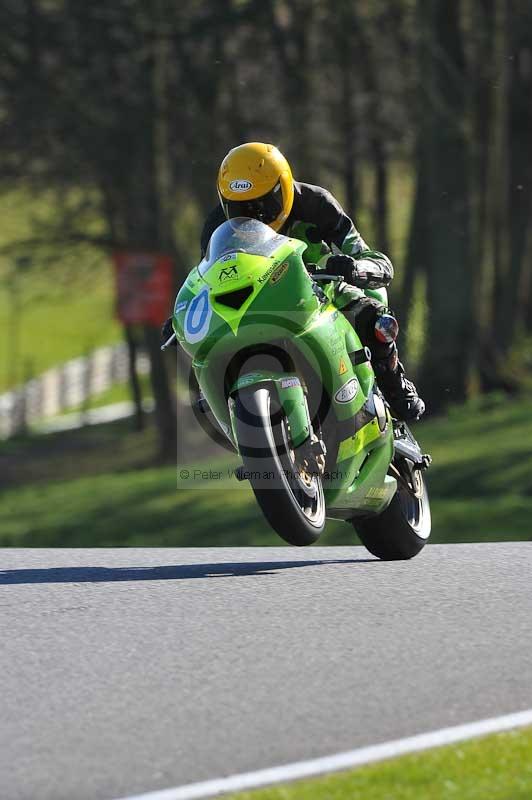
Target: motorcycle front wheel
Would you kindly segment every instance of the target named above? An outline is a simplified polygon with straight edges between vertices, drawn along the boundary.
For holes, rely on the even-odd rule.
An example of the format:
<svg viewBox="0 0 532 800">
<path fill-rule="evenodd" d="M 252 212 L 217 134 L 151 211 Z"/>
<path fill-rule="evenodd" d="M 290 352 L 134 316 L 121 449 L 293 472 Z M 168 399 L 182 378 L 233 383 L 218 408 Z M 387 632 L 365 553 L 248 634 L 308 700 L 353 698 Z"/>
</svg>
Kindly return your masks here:
<svg viewBox="0 0 532 800">
<path fill-rule="evenodd" d="M 234 412 L 237 441 L 243 464 L 242 475 L 249 480 L 257 501 L 265 517 L 279 536 L 292 545 L 303 546 L 315 543 L 324 529 L 326 508 L 321 477 L 298 454 L 291 444 L 289 422 L 283 410 L 276 401 L 276 396 L 267 384 L 243 388 L 235 398 Z"/>
</svg>

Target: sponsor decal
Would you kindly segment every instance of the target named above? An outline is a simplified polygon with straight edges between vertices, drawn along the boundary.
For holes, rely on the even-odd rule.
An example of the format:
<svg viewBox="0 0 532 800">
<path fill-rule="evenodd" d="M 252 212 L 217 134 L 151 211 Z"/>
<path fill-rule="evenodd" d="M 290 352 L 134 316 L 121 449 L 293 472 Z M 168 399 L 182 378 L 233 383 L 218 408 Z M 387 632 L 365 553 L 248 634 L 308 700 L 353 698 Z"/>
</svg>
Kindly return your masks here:
<svg viewBox="0 0 532 800">
<path fill-rule="evenodd" d="M 270 281 L 271 284 L 275 284 L 286 274 L 289 265 L 288 262 L 284 262 L 275 269 L 272 273 Z"/>
<path fill-rule="evenodd" d="M 299 378 L 295 377 L 291 377 L 293 378 L 282 379 L 281 384 L 281 388 L 289 388 L 299 386 L 301 385 Z"/>
<path fill-rule="evenodd" d="M 343 385 L 335 394 L 335 399 L 337 403 L 343 404 L 348 403 L 352 401 L 356 395 L 358 390 L 358 382 L 356 378 L 351 378 L 348 382 Z"/>
<path fill-rule="evenodd" d="M 341 358 L 339 363 L 339 367 L 338 369 L 339 375 L 341 375 L 345 374 L 348 370 L 345 360 Z"/>
<path fill-rule="evenodd" d="M 238 273 L 236 264 L 231 266 L 223 268 L 221 270 L 218 277 L 220 283 L 229 280 L 238 278 Z"/>
<path fill-rule="evenodd" d="M 337 331 L 336 328 L 331 326 L 328 335 L 330 351 L 332 356 L 341 355 L 345 350 L 345 337 L 340 336 Z"/>
<path fill-rule="evenodd" d="M 236 259 L 237 255 L 237 253 L 232 252 L 234 253 L 228 253 L 222 256 L 218 261 L 222 263 L 228 261 Z"/>
<path fill-rule="evenodd" d="M 266 282 L 272 273 L 275 266 L 271 266 L 258 280 L 258 282 L 262 284 L 262 283 Z"/>
<path fill-rule="evenodd" d="M 270 266 L 266 271 L 257 281 L 261 284 L 265 283 L 271 276 L 271 282 L 274 283 L 278 282 L 284 275 L 288 268 L 288 262 L 282 262 L 284 263 L 276 267 L 275 265 Z"/>
<path fill-rule="evenodd" d="M 237 179 L 230 182 L 229 186 L 232 191 L 237 193 L 241 193 L 246 192 L 253 188 L 253 183 L 246 179 Z"/>
<path fill-rule="evenodd" d="M 187 306 L 188 305 L 188 301 L 184 301 L 179 303 L 175 306 L 174 313 L 177 314 L 184 310 Z"/>
<path fill-rule="evenodd" d="M 186 341 L 190 343 L 196 343 L 203 340 L 208 331 L 212 314 L 212 308 L 210 303 L 209 292 L 208 288 L 205 288 L 189 303 L 184 322 L 184 333 Z"/>
<path fill-rule="evenodd" d="M 364 505 L 371 506 L 377 506 L 381 504 L 383 500 L 385 500 L 388 495 L 389 491 L 384 487 L 371 487 L 367 493 L 363 501 Z"/>
<path fill-rule="evenodd" d="M 387 490 L 383 487 L 373 487 L 369 489 L 366 495 L 366 499 L 384 499 L 387 495 Z"/>
</svg>

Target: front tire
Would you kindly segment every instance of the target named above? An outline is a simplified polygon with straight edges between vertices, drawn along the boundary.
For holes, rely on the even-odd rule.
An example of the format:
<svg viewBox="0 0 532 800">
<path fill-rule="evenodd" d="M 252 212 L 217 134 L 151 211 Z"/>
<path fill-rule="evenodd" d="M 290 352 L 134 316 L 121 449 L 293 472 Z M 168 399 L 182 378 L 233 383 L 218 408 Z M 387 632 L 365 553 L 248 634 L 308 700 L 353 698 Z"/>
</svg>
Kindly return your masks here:
<svg viewBox="0 0 532 800">
<path fill-rule="evenodd" d="M 305 471 L 290 443 L 288 420 L 276 401 L 276 397 L 267 385 L 259 384 L 239 391 L 235 399 L 235 431 L 243 463 L 244 475 L 249 481 L 262 512 L 274 530 L 288 543 L 297 546 L 310 545 L 317 541 L 325 526 L 325 502 L 321 476 Z"/>
<path fill-rule="evenodd" d="M 408 486 L 405 480 L 398 483 L 398 489 L 389 506 L 378 517 L 352 521 L 357 533 L 364 546 L 374 555 L 383 560 L 399 560 L 410 559 L 419 553 L 425 545 L 431 533 L 431 514 L 427 488 L 421 472 L 417 470 L 410 470 L 412 485 Z"/>
</svg>

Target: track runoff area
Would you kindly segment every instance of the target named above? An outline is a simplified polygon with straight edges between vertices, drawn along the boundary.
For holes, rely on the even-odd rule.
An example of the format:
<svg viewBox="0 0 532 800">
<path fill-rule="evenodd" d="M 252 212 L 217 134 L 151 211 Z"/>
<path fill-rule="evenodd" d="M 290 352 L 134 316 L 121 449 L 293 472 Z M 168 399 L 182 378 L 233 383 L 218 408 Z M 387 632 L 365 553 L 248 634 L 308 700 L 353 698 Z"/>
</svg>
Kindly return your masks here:
<svg viewBox="0 0 532 800">
<path fill-rule="evenodd" d="M 274 767 L 151 792 L 123 797 L 118 800 L 196 800 L 256 789 L 306 778 L 310 778 L 361 766 L 471 739 L 532 725 L 532 708 L 523 711 L 433 731 L 314 759 Z"/>
</svg>

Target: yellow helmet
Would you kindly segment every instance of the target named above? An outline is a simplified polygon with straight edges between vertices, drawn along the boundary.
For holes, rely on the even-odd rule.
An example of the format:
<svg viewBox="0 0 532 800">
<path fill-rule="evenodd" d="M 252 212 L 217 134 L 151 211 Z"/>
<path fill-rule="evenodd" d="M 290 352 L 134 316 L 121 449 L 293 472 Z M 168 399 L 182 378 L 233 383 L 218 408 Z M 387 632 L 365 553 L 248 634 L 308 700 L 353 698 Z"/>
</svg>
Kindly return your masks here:
<svg viewBox="0 0 532 800">
<path fill-rule="evenodd" d="M 218 175 L 217 185 L 220 201 L 227 219 L 243 216 L 260 220 L 278 232 L 287 219 L 293 206 L 294 194 L 294 183 L 290 167 L 286 159 L 274 145 L 255 142 L 243 144 L 230 150 L 222 162 Z"/>
</svg>

